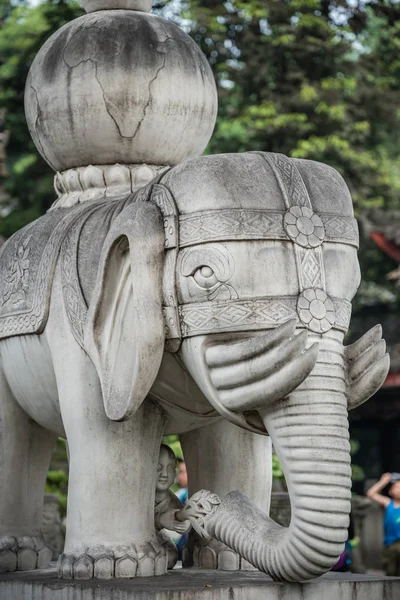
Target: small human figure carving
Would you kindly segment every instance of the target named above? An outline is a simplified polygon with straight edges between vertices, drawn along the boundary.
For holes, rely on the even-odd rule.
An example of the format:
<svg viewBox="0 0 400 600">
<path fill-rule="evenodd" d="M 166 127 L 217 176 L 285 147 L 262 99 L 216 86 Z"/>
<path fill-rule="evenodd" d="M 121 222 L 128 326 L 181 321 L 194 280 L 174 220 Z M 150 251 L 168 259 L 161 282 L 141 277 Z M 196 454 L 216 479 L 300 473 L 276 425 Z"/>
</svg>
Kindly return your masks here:
<svg viewBox="0 0 400 600">
<path fill-rule="evenodd" d="M 191 524 L 181 512 L 183 511 L 183 505 L 179 498 L 169 489 L 175 480 L 176 458 L 172 450 L 164 444 L 160 448 L 157 470 L 157 475 L 155 505 L 155 527 L 157 531 L 157 538 L 165 547 L 167 551 L 168 561 L 168 569 L 172 569 L 175 565 L 178 559 L 178 548 L 172 540 L 170 536 L 164 530 L 174 531 L 181 535 L 183 535 L 191 529 Z"/>
<path fill-rule="evenodd" d="M 159 457 L 156 488 L 155 511 L 155 526 L 157 530 L 166 529 L 174 531 L 182 535 L 188 532 L 191 527 L 190 521 L 186 520 L 183 510 L 183 504 L 179 499 L 169 488 L 173 483 L 175 478 L 176 458 L 172 450 L 167 445 L 161 445 Z"/>
</svg>

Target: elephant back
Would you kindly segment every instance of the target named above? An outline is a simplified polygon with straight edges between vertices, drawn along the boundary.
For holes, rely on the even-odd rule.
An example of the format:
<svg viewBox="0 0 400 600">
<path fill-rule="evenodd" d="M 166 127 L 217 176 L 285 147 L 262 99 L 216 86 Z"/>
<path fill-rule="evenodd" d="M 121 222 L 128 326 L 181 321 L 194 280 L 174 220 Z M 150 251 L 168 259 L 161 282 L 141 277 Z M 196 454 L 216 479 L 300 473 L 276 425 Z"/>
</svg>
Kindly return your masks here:
<svg viewBox="0 0 400 600">
<path fill-rule="evenodd" d="M 55 266 L 60 247 L 73 217 L 74 211 L 67 209 L 60 210 L 49 213 L 26 226 L 11 237 L 3 246 L 0 256 L 0 339 L 12 336 L 39 333 L 43 330 L 47 317 L 51 286 Z"/>
<path fill-rule="evenodd" d="M 50 211 L 12 236 L 1 249 L 0 258 L 0 339 L 16 336 L 42 333 L 46 325 L 49 312 L 51 291 L 56 265 L 60 260 L 63 292 L 68 315 L 74 327 L 82 327 L 95 282 L 101 248 L 112 222 L 130 200 L 131 195 L 120 200 L 99 202 L 90 202 L 70 208 L 61 208 Z"/>
</svg>

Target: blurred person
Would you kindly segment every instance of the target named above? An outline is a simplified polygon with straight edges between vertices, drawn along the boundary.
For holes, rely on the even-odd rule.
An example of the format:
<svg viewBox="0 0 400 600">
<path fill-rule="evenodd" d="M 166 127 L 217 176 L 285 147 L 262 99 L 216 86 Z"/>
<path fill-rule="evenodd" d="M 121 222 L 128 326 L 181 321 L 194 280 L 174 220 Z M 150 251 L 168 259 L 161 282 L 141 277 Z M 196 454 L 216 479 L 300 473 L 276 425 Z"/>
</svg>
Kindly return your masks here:
<svg viewBox="0 0 400 600">
<path fill-rule="evenodd" d="M 178 458 L 178 469 L 176 477 L 176 481 L 180 488 L 176 493 L 177 496 L 184 506 L 187 504 L 188 498 L 188 479 L 186 465 L 182 458 Z"/>
<path fill-rule="evenodd" d="M 400 473 L 384 473 L 378 482 L 367 491 L 367 496 L 371 499 L 385 508 L 384 525 L 384 542 L 385 548 L 383 554 L 383 564 L 386 574 L 390 576 L 400 576 Z M 380 493 L 389 483 L 391 485 L 388 491 L 390 498 Z"/>
<path fill-rule="evenodd" d="M 176 477 L 176 482 L 179 486 L 179 489 L 175 493 L 181 502 L 184 507 L 188 501 L 188 481 L 187 470 L 185 462 L 182 458 L 178 458 L 178 467 Z M 182 560 L 182 553 L 184 546 L 186 546 L 188 542 L 188 535 L 186 532 L 176 543 L 178 550 L 179 560 Z"/>
</svg>

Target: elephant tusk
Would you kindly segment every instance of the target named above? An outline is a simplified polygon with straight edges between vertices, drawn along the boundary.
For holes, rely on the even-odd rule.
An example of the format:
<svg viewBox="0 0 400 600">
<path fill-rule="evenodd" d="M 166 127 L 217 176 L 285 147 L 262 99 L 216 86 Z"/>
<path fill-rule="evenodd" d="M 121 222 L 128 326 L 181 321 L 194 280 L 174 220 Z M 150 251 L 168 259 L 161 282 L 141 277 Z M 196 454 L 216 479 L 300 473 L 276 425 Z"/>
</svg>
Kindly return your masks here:
<svg viewBox="0 0 400 600">
<path fill-rule="evenodd" d="M 345 349 L 345 356 L 347 364 L 346 381 L 348 404 L 348 410 L 352 410 L 366 401 L 381 387 L 387 376 L 390 366 L 389 354 L 385 354 L 386 350 L 386 344 L 382 337 L 382 327 L 378 325 L 369 331 L 359 340 Z"/>
<path fill-rule="evenodd" d="M 348 396 L 348 410 L 353 410 L 365 402 L 378 391 L 383 384 L 388 374 L 390 367 L 390 358 L 388 354 L 385 354 L 380 360 L 372 365 L 367 371 L 363 372 L 359 378 L 352 383 Z"/>
<path fill-rule="evenodd" d="M 228 344 L 225 342 L 221 344 L 216 344 L 207 348 L 205 357 L 207 364 L 210 368 L 215 368 L 220 366 L 224 366 L 251 359 L 280 344 L 289 338 L 294 335 L 297 322 L 296 319 L 291 319 L 282 325 L 259 336 L 254 336 Z"/>
<path fill-rule="evenodd" d="M 267 377 L 267 375 L 280 369 L 284 365 L 301 354 L 305 350 L 308 337 L 306 330 L 284 341 L 280 344 L 267 349 L 260 355 L 232 364 L 220 367 L 210 369 L 210 373 L 211 379 L 215 387 L 219 390 L 227 389 L 252 383 Z"/>
<path fill-rule="evenodd" d="M 305 380 L 309 376 L 313 369 L 318 355 L 319 346 L 317 342 L 308 349 L 285 364 L 277 371 L 273 371 L 270 375 L 252 383 L 226 390 L 219 390 L 219 397 L 222 404 L 227 408 L 235 412 L 240 412 L 257 409 L 262 406 L 265 406 L 266 402 L 271 403 L 286 397 Z"/>
<path fill-rule="evenodd" d="M 382 335 L 383 333 L 381 325 L 376 325 L 358 340 L 349 346 L 345 347 L 346 356 L 349 361 L 353 361 L 363 354 L 363 353 L 382 339 Z"/>
<path fill-rule="evenodd" d="M 318 343 L 307 349 L 308 334 L 305 330 L 294 336 L 296 321 L 292 319 L 278 328 L 268 331 L 262 335 L 254 336 L 230 343 L 210 343 L 205 349 L 204 358 L 210 383 L 222 406 L 230 412 L 239 413 L 256 409 L 268 402 L 273 402 L 288 395 L 307 378 L 313 369 L 318 355 Z"/>
<path fill-rule="evenodd" d="M 362 354 L 352 365 L 351 372 L 351 376 L 353 380 L 358 380 L 369 369 L 371 365 L 378 361 L 385 356 L 386 352 L 386 344 L 385 340 L 380 340 L 376 345 L 371 347 Z"/>
</svg>

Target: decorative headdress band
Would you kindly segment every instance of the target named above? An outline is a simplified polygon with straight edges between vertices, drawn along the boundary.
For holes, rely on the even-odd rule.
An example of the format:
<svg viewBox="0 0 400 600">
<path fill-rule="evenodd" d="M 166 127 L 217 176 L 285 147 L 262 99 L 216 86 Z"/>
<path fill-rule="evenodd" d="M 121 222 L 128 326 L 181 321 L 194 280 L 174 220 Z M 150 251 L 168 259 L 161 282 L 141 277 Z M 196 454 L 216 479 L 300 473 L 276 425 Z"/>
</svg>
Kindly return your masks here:
<svg viewBox="0 0 400 600">
<path fill-rule="evenodd" d="M 323 290 L 309 290 L 299 296 L 271 297 L 266 297 L 249 300 L 234 300 L 205 302 L 181 305 L 179 309 L 179 317 L 181 333 L 183 338 L 214 333 L 227 332 L 255 331 L 273 329 L 291 319 L 300 317 L 302 322 L 312 331 L 320 333 L 333 327 L 343 332 L 348 331 L 351 314 L 351 302 L 335 298 L 329 299 Z M 315 301 L 324 306 L 323 311 L 313 315 L 312 306 Z"/>
<path fill-rule="evenodd" d="M 315 213 L 305 184 L 293 161 L 281 154 L 258 153 L 267 161 L 277 180 L 286 206 L 286 211 L 253 210 L 249 209 L 225 209 L 201 212 L 178 216 L 178 212 L 171 194 L 165 186 L 160 185 L 163 175 L 137 193 L 135 200 L 152 200 L 160 209 L 164 218 L 166 257 L 166 275 L 164 279 L 164 315 L 169 349 L 177 352 L 182 338 L 216 332 L 230 332 L 273 328 L 293 317 L 297 317 L 305 328 L 316 333 L 324 333 L 334 328 L 346 333 L 349 326 L 351 314 L 351 305 L 348 301 L 329 297 L 326 292 L 326 284 L 322 248 L 323 242 L 347 244 L 358 248 L 359 240 L 357 222 L 353 217 L 324 213 Z M 174 282 L 178 248 L 215 241 L 248 239 L 292 241 L 294 248 L 300 294 L 296 297 L 266 297 L 249 300 L 209 301 L 178 306 Z"/>
<path fill-rule="evenodd" d="M 264 209 L 223 209 L 198 212 L 179 216 L 179 244 L 181 248 L 214 241 L 255 240 L 280 240 L 293 241 L 306 248 L 316 248 L 324 241 L 351 245 L 358 248 L 359 244 L 359 238 L 357 221 L 352 217 L 348 217 L 327 213 L 315 213 L 308 207 L 292 206 L 289 211 L 271 211 Z"/>
</svg>

